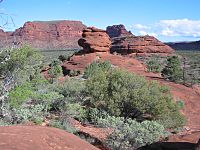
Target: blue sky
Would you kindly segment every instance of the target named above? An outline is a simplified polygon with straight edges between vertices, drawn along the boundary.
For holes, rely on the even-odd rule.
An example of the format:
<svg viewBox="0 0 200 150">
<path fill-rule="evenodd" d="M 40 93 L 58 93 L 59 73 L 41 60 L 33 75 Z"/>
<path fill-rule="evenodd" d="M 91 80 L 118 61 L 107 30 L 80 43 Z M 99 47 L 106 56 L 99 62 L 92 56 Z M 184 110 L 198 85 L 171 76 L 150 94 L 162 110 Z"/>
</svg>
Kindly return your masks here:
<svg viewBox="0 0 200 150">
<path fill-rule="evenodd" d="M 200 40 L 200 0 L 4 0 L 0 5 L 0 10 L 1 12 L 10 14 L 15 22 L 15 26 L 11 25 L 5 30 L 13 30 L 23 25 L 25 21 L 46 20 L 79 20 L 88 26 L 94 26 L 105 29 L 108 25 L 119 24 L 124 24 L 128 30 L 131 30 L 133 34 L 138 35 L 145 35 L 147 34 L 155 36 L 162 41 L 177 41 Z"/>
</svg>

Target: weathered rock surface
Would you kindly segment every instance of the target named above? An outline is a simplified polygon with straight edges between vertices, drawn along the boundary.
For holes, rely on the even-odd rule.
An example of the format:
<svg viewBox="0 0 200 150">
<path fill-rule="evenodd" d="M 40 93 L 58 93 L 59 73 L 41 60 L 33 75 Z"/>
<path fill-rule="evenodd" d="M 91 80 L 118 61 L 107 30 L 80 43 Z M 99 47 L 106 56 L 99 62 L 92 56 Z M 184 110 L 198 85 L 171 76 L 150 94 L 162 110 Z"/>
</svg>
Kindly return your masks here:
<svg viewBox="0 0 200 150">
<path fill-rule="evenodd" d="M 72 134 L 71 134 L 59 129 L 46 127 L 36 126 L 3 126 L 5 127 L 0 127 L 0 149 L 3 150 L 81 150 L 97 150 L 99 149 L 95 147 Z"/>
<path fill-rule="evenodd" d="M 17 29 L 13 32 L 5 32 L 2 30 L 0 30 L 0 48 L 9 47 L 16 47 L 24 44 L 28 44 L 33 47 L 39 49 L 75 49 L 80 48 L 77 43 L 78 39 L 81 38 L 82 32 L 82 30 L 87 27 L 79 21 L 73 21 L 64 20 L 60 21 L 42 21 L 26 22 L 23 27 Z"/>
<path fill-rule="evenodd" d="M 107 28 L 107 32 L 112 39 L 112 43 L 111 52 L 115 52 L 123 54 L 140 53 L 171 53 L 175 51 L 170 47 L 160 41 L 154 37 L 152 36 L 135 36 L 130 32 L 129 32 L 125 29 L 124 25 L 115 25 L 111 26 L 108 26 Z"/>
<path fill-rule="evenodd" d="M 127 31 L 124 25 L 121 24 L 119 25 L 108 26 L 106 29 L 107 34 L 111 37 L 110 38 L 118 37 L 123 36 L 129 36 L 134 35 L 130 32 L 132 31 Z"/>
<path fill-rule="evenodd" d="M 154 37 L 152 36 L 126 36 L 128 37 L 123 37 L 113 38 L 112 41 L 112 45 L 111 52 L 117 52 L 123 54 L 140 53 L 173 53 L 174 51 L 173 49 L 166 45 L 161 42 Z"/>
<path fill-rule="evenodd" d="M 78 43 L 82 48 L 83 46 L 83 50 L 85 53 L 100 52 L 109 52 L 111 44 L 111 43 L 110 39 L 105 30 L 98 29 L 94 27 L 90 27 L 84 30 L 83 31 L 82 37 L 83 38 L 79 39 Z"/>
</svg>

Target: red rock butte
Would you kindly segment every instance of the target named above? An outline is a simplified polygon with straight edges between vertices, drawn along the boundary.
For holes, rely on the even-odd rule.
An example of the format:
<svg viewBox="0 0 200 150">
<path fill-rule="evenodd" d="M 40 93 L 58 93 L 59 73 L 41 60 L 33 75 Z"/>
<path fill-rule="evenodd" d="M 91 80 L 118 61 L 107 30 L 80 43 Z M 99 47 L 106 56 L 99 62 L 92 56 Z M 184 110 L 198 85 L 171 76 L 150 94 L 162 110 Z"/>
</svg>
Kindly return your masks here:
<svg viewBox="0 0 200 150">
<path fill-rule="evenodd" d="M 80 49 L 80 48 L 77 43 L 78 39 L 81 38 L 82 32 L 82 30 L 87 27 L 79 21 L 59 20 L 61 21 L 39 21 L 27 22 L 21 27 L 13 32 L 5 32 L 2 30 L 0 30 L 0 48 L 11 47 L 15 47 L 20 46 L 24 44 L 28 44 L 34 48 L 41 49 Z"/>
<path fill-rule="evenodd" d="M 140 53 L 169 53 L 169 54 L 174 52 L 174 50 L 170 47 L 157 39 L 155 37 L 146 35 L 147 36 L 135 36 L 130 32 L 129 32 L 125 29 L 124 25 L 115 25 L 107 27 L 107 31 L 108 35 L 112 38 L 112 42 L 111 53 L 116 52 L 122 54 Z"/>
</svg>

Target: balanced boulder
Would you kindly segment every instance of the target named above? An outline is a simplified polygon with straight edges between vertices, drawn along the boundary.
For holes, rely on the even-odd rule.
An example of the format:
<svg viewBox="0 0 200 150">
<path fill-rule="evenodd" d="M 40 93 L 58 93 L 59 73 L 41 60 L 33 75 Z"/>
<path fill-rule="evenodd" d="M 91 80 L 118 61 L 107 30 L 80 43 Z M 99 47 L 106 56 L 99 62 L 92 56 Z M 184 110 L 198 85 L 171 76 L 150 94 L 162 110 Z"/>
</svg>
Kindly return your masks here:
<svg viewBox="0 0 200 150">
<path fill-rule="evenodd" d="M 88 28 L 83 30 L 82 38 L 80 39 L 79 39 L 78 43 L 82 48 L 83 46 L 83 51 L 87 53 L 98 52 L 109 52 L 111 44 L 111 41 L 105 30 L 100 29 L 93 27 L 88 27 Z"/>
</svg>

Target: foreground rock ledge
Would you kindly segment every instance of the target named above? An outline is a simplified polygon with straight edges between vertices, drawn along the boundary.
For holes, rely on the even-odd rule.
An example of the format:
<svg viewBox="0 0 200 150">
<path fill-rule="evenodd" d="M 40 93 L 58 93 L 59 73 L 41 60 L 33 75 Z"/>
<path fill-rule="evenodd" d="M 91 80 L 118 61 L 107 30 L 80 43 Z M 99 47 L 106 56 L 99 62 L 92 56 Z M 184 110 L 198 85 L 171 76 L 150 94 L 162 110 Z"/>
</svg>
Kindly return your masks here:
<svg viewBox="0 0 200 150">
<path fill-rule="evenodd" d="M 86 142 L 82 140 L 76 136 L 59 129 L 47 127 L 35 126 L 3 126 L 5 127 L 0 127 L 0 149 L 3 150 L 99 150 L 99 149 Z"/>
</svg>

